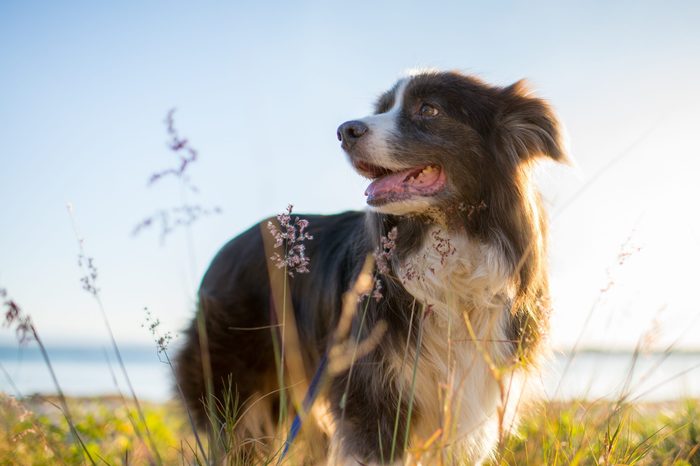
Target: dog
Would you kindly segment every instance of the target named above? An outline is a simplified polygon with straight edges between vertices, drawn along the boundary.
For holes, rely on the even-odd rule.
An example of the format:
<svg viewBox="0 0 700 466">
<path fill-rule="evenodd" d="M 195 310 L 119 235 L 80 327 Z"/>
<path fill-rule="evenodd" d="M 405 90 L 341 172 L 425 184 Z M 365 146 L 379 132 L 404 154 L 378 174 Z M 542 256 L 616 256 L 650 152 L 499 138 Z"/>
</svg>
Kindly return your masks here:
<svg viewBox="0 0 700 466">
<path fill-rule="evenodd" d="M 356 284 L 367 255 L 377 257 L 374 293 L 361 299 L 350 326 L 351 341 L 364 341 L 379 326 L 385 331 L 349 365 L 329 375 L 313 406 L 325 406 L 325 430 L 328 436 L 327 464 L 401 464 L 420 447 L 432 443 L 450 452 L 443 463 L 478 464 L 487 459 L 512 424 L 528 374 L 535 373 L 546 346 L 550 308 L 547 267 L 547 219 L 530 171 L 538 160 L 568 161 L 560 123 L 549 104 L 532 94 L 523 80 L 504 87 L 490 85 L 477 78 L 457 72 L 423 71 L 406 75 L 378 99 L 372 115 L 342 123 L 336 133 L 350 163 L 358 173 L 371 181 L 365 193 L 369 210 L 331 215 L 303 215 L 308 239 L 302 252 L 309 268 L 287 279 L 305 377 L 310 377 L 333 345 L 334 331 L 341 321 L 343 294 Z M 265 249 L 265 229 L 257 225 L 228 242 L 214 258 L 200 285 L 198 310 L 176 359 L 176 378 L 189 408 L 201 426 L 210 424 L 211 402 L 236 395 L 246 419 L 235 427 L 239 435 L 252 437 L 275 425 L 280 404 L 278 371 L 275 356 L 280 324 L 269 279 L 270 258 Z"/>
</svg>

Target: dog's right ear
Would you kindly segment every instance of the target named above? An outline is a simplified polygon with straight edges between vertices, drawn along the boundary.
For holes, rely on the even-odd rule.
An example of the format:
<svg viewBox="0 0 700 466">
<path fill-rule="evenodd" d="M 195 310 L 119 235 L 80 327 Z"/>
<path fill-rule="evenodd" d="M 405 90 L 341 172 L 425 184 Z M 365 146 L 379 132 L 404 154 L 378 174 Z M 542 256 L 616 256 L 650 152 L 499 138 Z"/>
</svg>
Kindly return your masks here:
<svg viewBox="0 0 700 466">
<path fill-rule="evenodd" d="M 560 162 L 568 163 L 567 151 L 562 129 L 558 119 L 551 107 L 545 100 L 533 96 L 524 79 L 500 90 L 501 104 L 501 109 L 497 123 L 497 135 L 500 144 L 511 157 L 524 161 L 533 159 L 541 156 L 545 156 Z"/>
</svg>

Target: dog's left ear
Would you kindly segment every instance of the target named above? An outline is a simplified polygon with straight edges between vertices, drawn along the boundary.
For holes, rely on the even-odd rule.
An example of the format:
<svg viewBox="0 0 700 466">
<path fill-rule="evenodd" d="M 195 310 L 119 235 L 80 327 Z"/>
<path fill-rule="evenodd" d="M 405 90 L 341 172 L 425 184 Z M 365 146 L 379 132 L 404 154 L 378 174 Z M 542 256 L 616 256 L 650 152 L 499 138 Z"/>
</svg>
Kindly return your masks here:
<svg viewBox="0 0 700 466">
<path fill-rule="evenodd" d="M 533 96 L 525 80 L 521 80 L 501 90 L 501 110 L 497 123 L 497 132 L 500 144 L 510 156 L 524 161 L 543 156 L 549 157 L 559 162 L 568 163 L 567 151 L 562 128 L 556 115 L 548 103 L 542 99 Z"/>
</svg>

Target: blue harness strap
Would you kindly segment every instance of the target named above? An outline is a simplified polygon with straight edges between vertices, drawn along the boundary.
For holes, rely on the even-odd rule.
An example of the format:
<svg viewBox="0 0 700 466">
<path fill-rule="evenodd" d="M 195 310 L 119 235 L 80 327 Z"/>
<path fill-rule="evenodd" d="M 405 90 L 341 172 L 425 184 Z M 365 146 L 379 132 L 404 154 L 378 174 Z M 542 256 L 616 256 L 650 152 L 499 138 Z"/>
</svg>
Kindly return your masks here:
<svg viewBox="0 0 700 466">
<path fill-rule="evenodd" d="M 302 412 L 305 414 L 309 412 L 320 390 L 322 377 L 325 372 L 328 360 L 328 352 L 325 352 L 320 360 L 319 365 L 313 377 L 302 403 Z M 299 412 L 297 413 L 292 423 L 286 439 L 284 448 L 276 464 L 279 465 L 286 455 L 292 443 L 300 431 L 302 420 Z"/>
</svg>

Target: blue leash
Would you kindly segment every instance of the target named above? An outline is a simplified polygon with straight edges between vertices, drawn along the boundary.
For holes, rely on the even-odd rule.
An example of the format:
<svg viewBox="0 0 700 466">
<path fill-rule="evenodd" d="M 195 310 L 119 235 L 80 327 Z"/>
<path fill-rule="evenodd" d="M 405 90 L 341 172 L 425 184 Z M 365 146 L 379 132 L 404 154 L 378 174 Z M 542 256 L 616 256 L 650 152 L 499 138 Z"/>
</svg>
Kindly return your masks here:
<svg viewBox="0 0 700 466">
<path fill-rule="evenodd" d="M 328 352 L 325 352 L 322 357 L 318 367 L 313 377 L 302 403 L 302 412 L 308 413 L 319 392 L 321 386 L 320 382 L 327 366 L 328 358 Z M 300 414 L 297 413 L 293 421 L 285 442 L 285 446 L 276 464 L 279 465 L 288 452 L 289 448 L 299 432 L 302 422 Z"/>
</svg>

